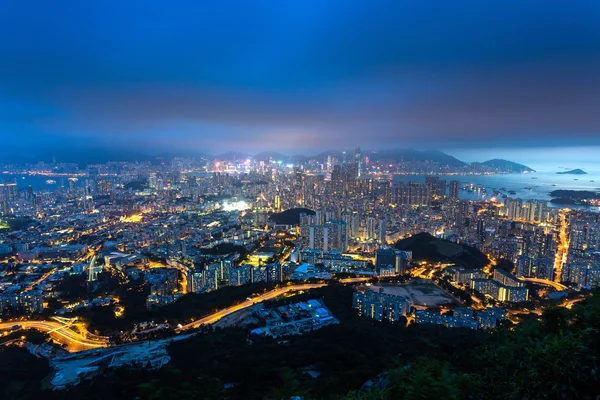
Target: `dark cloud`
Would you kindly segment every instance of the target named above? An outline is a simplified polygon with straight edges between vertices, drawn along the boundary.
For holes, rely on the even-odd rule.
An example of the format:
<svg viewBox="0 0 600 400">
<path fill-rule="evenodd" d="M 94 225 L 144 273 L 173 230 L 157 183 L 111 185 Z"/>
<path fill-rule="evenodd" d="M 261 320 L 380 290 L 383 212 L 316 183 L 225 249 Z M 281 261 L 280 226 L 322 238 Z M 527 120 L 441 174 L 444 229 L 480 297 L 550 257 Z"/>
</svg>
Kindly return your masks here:
<svg viewBox="0 0 600 400">
<path fill-rule="evenodd" d="M 600 8 L 596 2 L 536 1 L 386 3 L 378 5 L 368 1 L 325 2 L 316 0 L 295 3 L 279 1 L 196 3 L 166 8 L 164 3 L 140 2 L 65 3 L 55 2 L 0 4 L 0 129 L 6 146 L 31 149 L 75 145 L 119 146 L 150 150 L 167 148 L 199 148 L 211 151 L 272 149 L 288 151 L 342 147 L 351 143 L 365 146 L 472 147 L 535 145 L 564 145 L 566 136 L 571 145 L 600 144 L 600 113 L 596 112 L 600 99 Z"/>
</svg>

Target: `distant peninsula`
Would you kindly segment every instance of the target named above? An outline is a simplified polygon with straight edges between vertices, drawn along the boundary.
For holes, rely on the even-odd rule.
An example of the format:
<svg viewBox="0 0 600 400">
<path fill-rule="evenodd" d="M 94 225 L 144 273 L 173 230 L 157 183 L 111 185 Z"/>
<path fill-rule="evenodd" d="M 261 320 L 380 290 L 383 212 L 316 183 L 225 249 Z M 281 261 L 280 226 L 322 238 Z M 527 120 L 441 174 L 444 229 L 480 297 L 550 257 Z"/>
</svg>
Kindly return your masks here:
<svg viewBox="0 0 600 400">
<path fill-rule="evenodd" d="M 585 175 L 588 173 L 580 169 L 575 169 L 571 170 L 562 172 L 558 172 L 555 174 L 566 175 L 566 174 L 573 175 Z"/>
</svg>

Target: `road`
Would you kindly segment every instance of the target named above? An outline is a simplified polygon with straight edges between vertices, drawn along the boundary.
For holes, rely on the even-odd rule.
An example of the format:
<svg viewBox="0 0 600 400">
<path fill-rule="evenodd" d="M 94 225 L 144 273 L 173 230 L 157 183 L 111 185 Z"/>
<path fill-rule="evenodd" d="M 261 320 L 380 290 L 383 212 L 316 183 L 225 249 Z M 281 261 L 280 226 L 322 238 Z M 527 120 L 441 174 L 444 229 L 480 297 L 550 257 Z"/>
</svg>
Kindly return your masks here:
<svg viewBox="0 0 600 400">
<path fill-rule="evenodd" d="M 202 325 L 212 324 L 224 317 L 235 312 L 251 306 L 254 304 L 273 299 L 286 293 L 293 291 L 299 291 L 319 288 L 328 285 L 323 283 L 321 284 L 308 284 L 292 285 L 273 290 L 253 298 L 250 300 L 246 300 L 236 305 L 223 309 L 205 317 L 183 326 L 177 330 L 179 332 L 190 329 L 196 328 Z"/>
<path fill-rule="evenodd" d="M 262 295 L 255 297 L 250 300 L 246 300 L 241 303 L 216 312 L 210 315 L 183 326 L 177 330 L 178 332 L 190 329 L 196 328 L 202 325 L 212 324 L 218 321 L 224 317 L 238 311 L 251 306 L 254 304 L 273 299 L 291 291 L 299 291 L 319 288 L 328 285 L 325 283 L 318 284 L 303 284 L 286 286 L 281 288 L 270 291 Z M 360 277 L 358 278 L 351 278 L 341 279 L 340 282 L 346 284 L 364 282 L 370 280 L 371 278 Z"/>
<path fill-rule="evenodd" d="M 568 236 L 569 222 L 568 209 L 561 209 L 559 212 L 560 225 L 559 234 L 559 243 L 554 265 L 554 281 L 559 282 L 562 278 L 562 268 L 568 257 L 570 243 L 569 242 L 569 234 Z"/>
<path fill-rule="evenodd" d="M 340 283 L 344 284 L 359 283 L 368 281 L 374 278 L 372 277 L 357 277 L 353 278 L 344 278 L 339 280 Z"/>
<path fill-rule="evenodd" d="M 109 345 L 106 339 L 83 334 L 73 331 L 70 327 L 73 323 L 51 320 L 42 320 L 38 321 L 30 320 L 18 321 L 0 322 L 0 330 L 10 330 L 13 326 L 17 325 L 24 329 L 35 329 L 42 332 L 48 333 L 58 343 L 66 345 L 66 349 L 71 352 L 75 352 L 106 347 Z M 196 328 L 202 325 L 212 324 L 224 317 L 235 312 L 251 306 L 256 303 L 273 299 L 289 292 L 296 291 L 308 290 L 322 287 L 328 285 L 323 283 L 321 284 L 303 284 L 287 286 L 267 292 L 250 300 L 246 300 L 237 305 L 231 306 L 188 324 L 177 330 L 179 332 L 191 329 Z M 345 281 L 346 283 L 357 282 L 358 280 L 353 279 Z M 79 325 L 80 329 L 85 333 L 85 327 Z"/>
<path fill-rule="evenodd" d="M 68 322 L 65 320 L 22 321 L 0 322 L 0 330 L 10 330 L 13 326 L 18 325 L 24 329 L 35 329 L 50 334 L 58 343 L 67 345 L 67 350 L 75 352 L 106 347 L 109 345 L 107 339 L 100 337 L 78 333 L 70 328 L 74 321 Z M 307 290 L 319 288 L 328 285 L 325 283 L 317 284 L 303 284 L 291 285 L 272 290 L 263 294 L 216 312 L 200 319 L 187 324 L 176 330 L 178 333 L 204 325 L 212 324 L 218 321 L 224 317 L 258 303 L 273 299 L 290 292 Z M 339 281 L 345 284 L 364 282 L 371 278 L 347 278 Z M 81 323 L 77 326 L 85 333 L 85 328 Z"/>
<path fill-rule="evenodd" d="M 541 284 L 549 286 L 551 286 L 557 290 L 560 291 L 568 290 L 566 286 L 559 283 L 544 279 L 534 278 L 530 278 L 520 277 L 519 279 L 523 280 L 523 281 Z"/>
<path fill-rule="evenodd" d="M 562 306 L 567 308 L 570 309 L 574 306 L 573 305 L 579 302 L 586 300 L 585 296 L 584 298 L 580 298 L 568 300 L 565 300 L 565 302 L 561 304 Z"/>
<path fill-rule="evenodd" d="M 25 329 L 35 329 L 39 331 L 47 333 L 60 344 L 65 344 L 67 349 L 73 352 L 105 347 L 108 345 L 108 342 L 99 338 L 89 338 L 70 329 L 70 324 L 61 323 L 57 321 L 48 320 L 40 321 L 31 321 L 20 321 L 4 322 L 0 323 L 0 330 L 8 330 L 17 325 Z"/>
</svg>

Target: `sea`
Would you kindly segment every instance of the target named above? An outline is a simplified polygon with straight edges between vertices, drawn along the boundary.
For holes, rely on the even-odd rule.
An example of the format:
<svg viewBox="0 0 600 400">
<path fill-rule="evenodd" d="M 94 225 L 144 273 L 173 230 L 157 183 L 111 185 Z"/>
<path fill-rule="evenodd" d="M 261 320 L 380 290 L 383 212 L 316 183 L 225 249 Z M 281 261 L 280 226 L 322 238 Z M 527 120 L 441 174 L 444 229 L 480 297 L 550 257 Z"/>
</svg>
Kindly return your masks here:
<svg viewBox="0 0 600 400">
<path fill-rule="evenodd" d="M 490 200 L 494 198 L 501 200 L 500 195 L 504 194 L 510 197 L 526 200 L 551 200 L 550 192 L 557 190 L 582 190 L 600 192 L 600 168 L 591 170 L 585 169 L 587 175 L 556 174 L 569 169 L 564 167 L 551 170 L 536 170 L 536 172 L 486 175 L 426 175 L 394 174 L 392 182 L 413 182 L 424 183 L 427 176 L 436 176 L 447 181 L 457 180 L 461 183 L 460 198 L 466 200 Z M 568 208 L 579 208 L 598 212 L 598 207 L 570 206 Z M 549 207 L 565 207 L 548 202 Z M 493 190 L 500 191 L 501 194 L 496 194 Z M 469 190 L 462 190 L 466 185 Z"/>
<path fill-rule="evenodd" d="M 19 190 L 23 190 L 31 185 L 34 191 L 38 192 L 42 191 L 54 191 L 62 187 L 65 188 L 69 188 L 69 177 L 63 175 L 59 176 L 45 175 L 31 175 L 25 174 L 21 175 L 9 174 L 0 174 L 0 183 L 16 183 Z M 76 188 L 83 184 L 81 180 L 75 183 Z"/>
</svg>

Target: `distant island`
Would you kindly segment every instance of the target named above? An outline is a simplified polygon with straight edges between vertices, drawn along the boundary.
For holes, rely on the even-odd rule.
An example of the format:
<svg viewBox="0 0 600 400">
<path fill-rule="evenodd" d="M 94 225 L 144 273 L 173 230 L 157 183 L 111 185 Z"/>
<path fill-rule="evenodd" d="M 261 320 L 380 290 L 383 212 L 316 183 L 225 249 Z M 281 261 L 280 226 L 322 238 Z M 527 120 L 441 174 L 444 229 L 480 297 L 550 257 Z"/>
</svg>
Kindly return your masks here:
<svg viewBox="0 0 600 400">
<path fill-rule="evenodd" d="M 556 190 L 551 192 L 550 191 L 550 196 L 555 197 L 551 201 L 551 203 L 563 205 L 577 205 L 590 206 L 597 205 L 598 201 L 600 201 L 600 192 L 585 191 L 563 190 Z"/>
<path fill-rule="evenodd" d="M 580 169 L 574 169 L 572 170 L 562 172 L 558 172 L 555 174 L 566 175 L 564 174 L 575 175 L 585 175 L 588 173 Z"/>
</svg>

